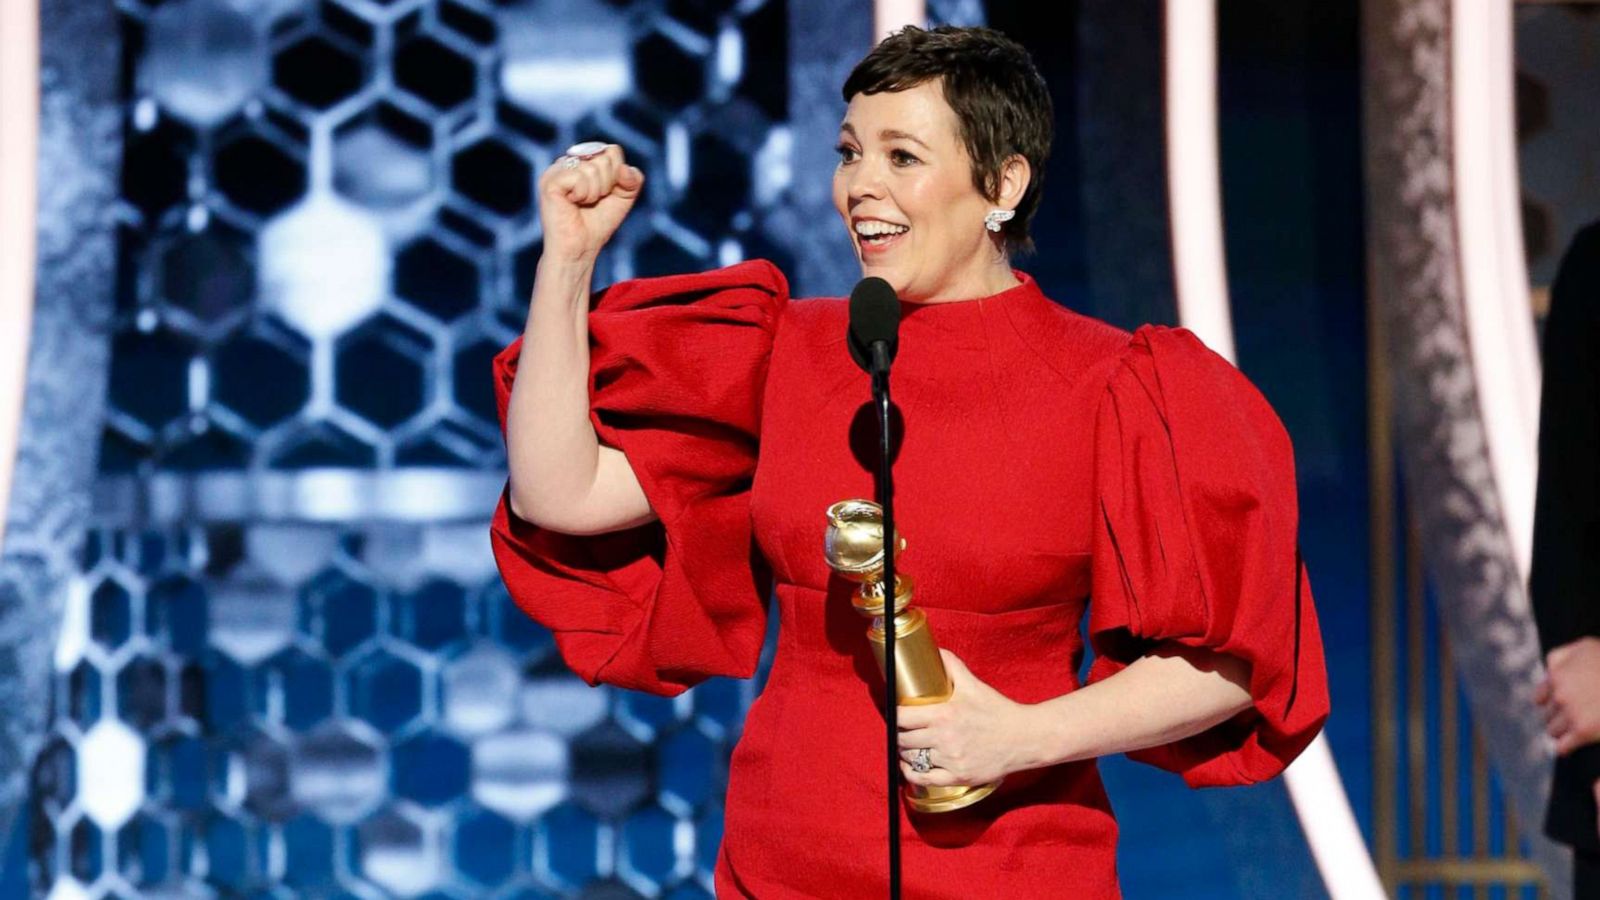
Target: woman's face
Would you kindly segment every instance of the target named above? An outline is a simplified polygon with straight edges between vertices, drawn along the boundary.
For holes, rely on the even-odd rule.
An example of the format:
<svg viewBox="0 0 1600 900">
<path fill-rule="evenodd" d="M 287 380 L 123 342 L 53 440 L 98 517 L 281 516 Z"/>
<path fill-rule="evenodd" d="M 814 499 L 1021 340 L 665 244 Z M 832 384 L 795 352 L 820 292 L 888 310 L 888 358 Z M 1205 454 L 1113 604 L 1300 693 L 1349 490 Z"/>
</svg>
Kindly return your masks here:
<svg viewBox="0 0 1600 900">
<path fill-rule="evenodd" d="M 839 134 L 840 161 L 833 180 L 833 202 L 848 227 L 864 275 L 885 278 L 905 300 L 960 299 L 991 294 L 997 265 L 1008 278 L 1010 269 L 984 226 L 984 216 L 992 206 L 973 185 L 970 159 L 959 136 L 957 116 L 944 99 L 939 80 L 933 80 L 902 91 L 855 95 L 850 102 Z"/>
</svg>

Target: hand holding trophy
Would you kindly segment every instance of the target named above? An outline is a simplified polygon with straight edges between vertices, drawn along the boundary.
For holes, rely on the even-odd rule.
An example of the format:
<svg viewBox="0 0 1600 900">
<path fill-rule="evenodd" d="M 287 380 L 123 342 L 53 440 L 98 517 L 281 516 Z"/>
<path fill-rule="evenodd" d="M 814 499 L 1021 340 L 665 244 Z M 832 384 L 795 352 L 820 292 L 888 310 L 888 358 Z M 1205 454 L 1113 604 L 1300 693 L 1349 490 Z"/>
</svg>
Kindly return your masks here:
<svg viewBox="0 0 1600 900">
<path fill-rule="evenodd" d="M 830 567 L 858 585 L 853 601 L 855 610 L 872 621 L 867 633 L 881 674 L 885 672 L 885 600 L 882 508 L 876 503 L 858 498 L 836 502 L 827 509 L 828 524 L 825 535 L 825 556 Z M 900 705 L 919 705 L 945 702 L 953 691 L 923 611 L 912 607 L 913 579 L 897 571 L 893 588 L 894 603 L 892 617 L 896 646 L 896 687 Z M 1001 779 L 979 785 L 931 786 L 908 784 L 902 786 L 909 806 L 916 811 L 929 813 L 956 810 L 977 802 L 996 790 Z M 894 541 L 896 563 L 906 546 L 897 529 Z"/>
</svg>

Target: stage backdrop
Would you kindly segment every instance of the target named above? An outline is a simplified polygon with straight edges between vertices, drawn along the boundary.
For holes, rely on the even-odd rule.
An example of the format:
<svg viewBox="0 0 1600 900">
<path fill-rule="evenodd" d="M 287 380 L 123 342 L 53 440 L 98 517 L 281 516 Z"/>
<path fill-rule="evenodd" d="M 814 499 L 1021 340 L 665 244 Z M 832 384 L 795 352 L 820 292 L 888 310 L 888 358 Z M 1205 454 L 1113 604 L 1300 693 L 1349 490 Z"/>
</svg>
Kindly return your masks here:
<svg viewBox="0 0 1600 900">
<path fill-rule="evenodd" d="M 539 239 L 532 180 L 574 139 L 615 140 L 650 176 L 644 198 L 601 261 L 600 282 L 768 257 L 792 275 L 797 295 L 845 292 L 858 273 L 826 197 L 844 74 L 871 42 L 869 4 L 567 0 L 118 0 L 98 30 L 45 29 L 56 53 L 109 65 L 105 40 L 121 41 L 114 117 L 122 138 L 108 214 L 62 202 L 59 220 L 116 243 L 115 270 L 85 294 L 39 293 L 41 318 L 95 296 L 112 307 L 105 330 L 82 335 L 83 353 L 109 353 L 109 367 L 78 366 L 82 418 L 99 426 L 93 503 L 63 518 L 88 530 L 65 588 L 48 729 L 32 775 L 33 886 L 61 897 L 209 894 L 708 897 L 728 752 L 759 682 L 715 680 L 673 700 L 585 686 L 560 665 L 548 635 L 511 606 L 489 559 L 486 523 L 505 476 L 489 381 L 491 355 L 521 331 Z M 1301 456 L 1306 549 L 1336 679 L 1330 740 L 1367 822 L 1365 504 L 1355 15 L 1252 2 L 1222 20 L 1224 174 L 1241 362 L 1283 413 Z M 934 21 L 991 22 L 1028 43 L 1052 83 L 1058 137 L 1036 257 L 1021 261 L 1058 300 L 1121 325 L 1175 321 L 1165 199 L 1159 3 L 1040 5 L 967 1 L 929 4 Z M 1234 791 L 1189 791 L 1175 778 L 1114 758 L 1103 765 L 1124 834 L 1120 868 L 1128 897 L 1317 896 L 1321 889 L 1280 783 Z M 29 427 L 64 435 L 67 411 Z"/>
</svg>

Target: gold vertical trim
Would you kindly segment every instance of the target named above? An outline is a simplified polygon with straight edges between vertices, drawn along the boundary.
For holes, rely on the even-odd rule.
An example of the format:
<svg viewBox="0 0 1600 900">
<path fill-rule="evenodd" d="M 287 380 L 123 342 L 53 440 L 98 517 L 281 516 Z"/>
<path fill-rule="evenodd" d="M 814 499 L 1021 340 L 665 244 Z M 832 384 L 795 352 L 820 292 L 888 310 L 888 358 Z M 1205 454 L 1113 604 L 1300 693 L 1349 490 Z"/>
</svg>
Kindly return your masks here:
<svg viewBox="0 0 1600 900">
<path fill-rule="evenodd" d="M 1489 832 L 1490 820 L 1489 809 L 1490 789 L 1488 763 L 1481 739 L 1475 730 L 1472 743 L 1472 811 L 1474 826 L 1474 852 L 1479 857 L 1487 857 L 1489 853 Z M 1488 900 L 1488 885 L 1479 884 L 1474 889 L 1475 900 Z"/>
<path fill-rule="evenodd" d="M 1426 828 L 1429 803 L 1426 774 L 1428 770 L 1426 679 L 1426 624 L 1419 528 L 1413 512 L 1408 508 L 1406 518 L 1405 571 L 1406 575 L 1407 699 L 1407 748 L 1408 754 L 1407 791 L 1410 814 L 1410 830 L 1406 857 L 1412 859 L 1424 857 L 1427 851 Z"/>
<path fill-rule="evenodd" d="M 1459 731 L 1457 684 L 1450 644 L 1441 627 L 1438 639 L 1438 663 L 1440 702 L 1440 802 L 1442 852 L 1447 858 L 1463 855 L 1458 827 L 1459 743 Z"/>
</svg>

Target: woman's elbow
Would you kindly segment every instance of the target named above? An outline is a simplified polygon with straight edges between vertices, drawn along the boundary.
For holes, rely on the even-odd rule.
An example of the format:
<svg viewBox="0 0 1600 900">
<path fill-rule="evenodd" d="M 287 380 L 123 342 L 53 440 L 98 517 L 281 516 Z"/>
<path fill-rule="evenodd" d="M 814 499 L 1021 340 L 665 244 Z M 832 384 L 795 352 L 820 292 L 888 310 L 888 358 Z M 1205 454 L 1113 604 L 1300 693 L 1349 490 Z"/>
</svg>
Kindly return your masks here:
<svg viewBox="0 0 1600 900">
<path fill-rule="evenodd" d="M 528 496 L 517 488 L 516 480 L 509 480 L 506 496 L 507 507 L 510 514 L 517 519 L 537 526 L 544 527 L 536 514 L 536 507 Z"/>
<path fill-rule="evenodd" d="M 1157 655 L 1182 658 L 1200 680 L 1210 685 L 1209 690 L 1217 694 L 1219 704 L 1225 704 L 1230 716 L 1253 707 L 1251 688 L 1252 665 L 1249 660 L 1241 656 L 1201 647 L 1190 646 L 1173 641 L 1163 641 L 1155 649 Z"/>
<path fill-rule="evenodd" d="M 542 529 L 563 533 L 572 533 L 574 503 L 553 502 L 548 492 L 536 492 L 520 484 L 514 474 L 509 477 L 506 498 L 509 512 L 515 518 Z"/>
<path fill-rule="evenodd" d="M 578 537 L 592 536 L 639 526 L 657 520 L 654 512 L 647 505 L 643 510 L 629 509 L 605 509 L 592 502 L 553 502 L 547 498 L 533 498 L 525 491 L 519 491 L 513 478 L 507 492 L 507 504 L 510 514 L 520 520 L 546 530 Z"/>
</svg>

